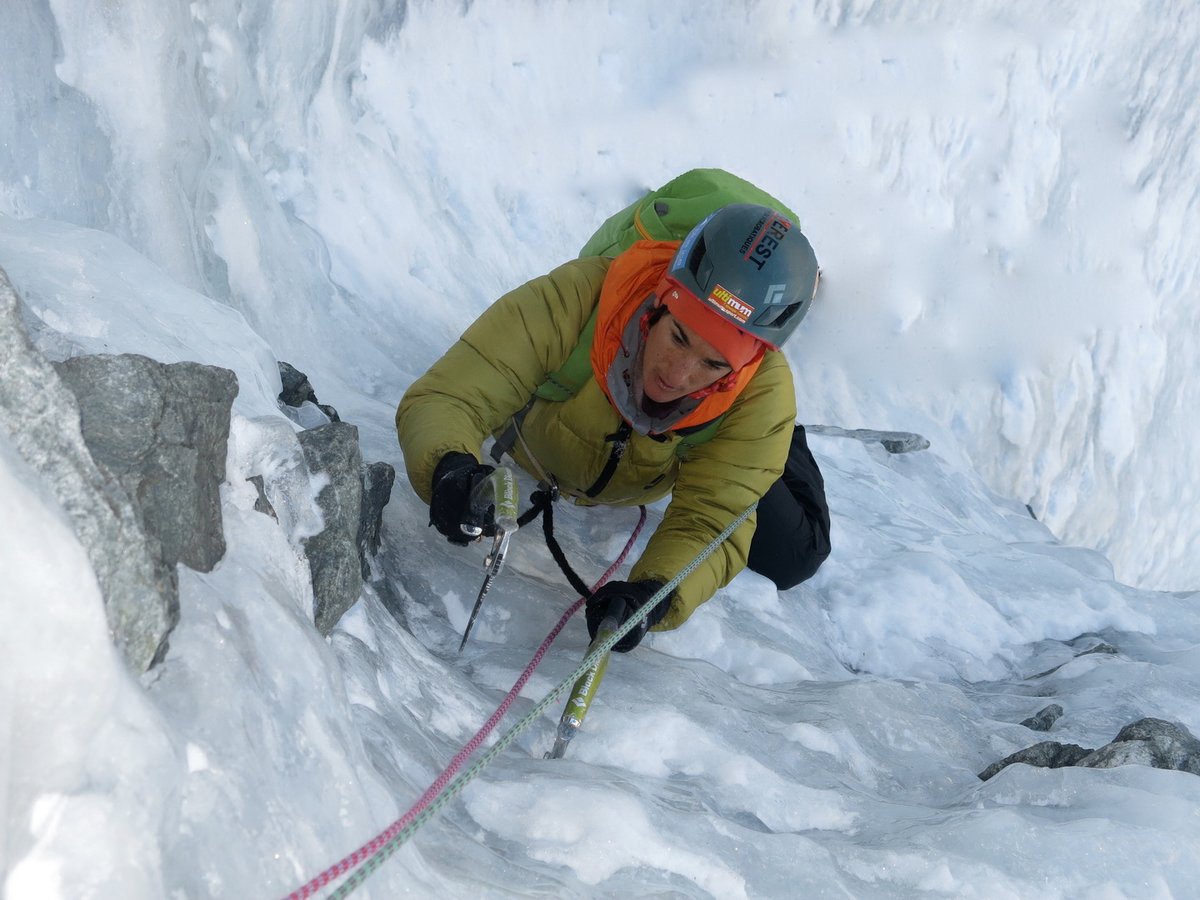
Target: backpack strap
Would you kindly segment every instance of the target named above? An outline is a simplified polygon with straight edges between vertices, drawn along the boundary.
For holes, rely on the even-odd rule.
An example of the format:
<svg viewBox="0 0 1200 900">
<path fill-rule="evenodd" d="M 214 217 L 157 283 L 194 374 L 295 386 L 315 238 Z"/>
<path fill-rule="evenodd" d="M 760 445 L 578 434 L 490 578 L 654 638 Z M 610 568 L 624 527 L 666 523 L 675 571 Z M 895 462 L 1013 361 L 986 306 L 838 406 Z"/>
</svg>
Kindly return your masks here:
<svg viewBox="0 0 1200 900">
<path fill-rule="evenodd" d="M 505 428 L 496 438 L 490 451 L 491 456 L 497 465 L 501 464 L 502 458 L 506 453 L 510 453 L 520 436 L 520 428 L 526 416 L 537 398 L 536 393 L 528 402 L 509 419 Z"/>
<path fill-rule="evenodd" d="M 535 391 L 535 397 L 556 402 L 563 402 L 574 397 L 592 375 L 591 350 L 598 317 L 599 305 L 597 305 L 581 332 L 576 345 L 560 368 L 548 374 L 542 383 Z"/>
<path fill-rule="evenodd" d="M 681 438 L 675 449 L 676 456 L 682 460 L 691 448 L 711 440 L 717 433 L 727 413 L 724 413 L 713 420 L 675 432 Z"/>
<path fill-rule="evenodd" d="M 563 402 L 576 395 L 592 374 L 590 355 L 598 314 L 598 305 L 581 331 L 578 342 L 560 368 L 548 374 L 524 407 L 512 416 L 504 430 L 496 439 L 490 452 L 494 460 L 499 463 L 503 455 L 510 452 L 519 437 L 519 430 L 525 417 L 536 400 L 543 399 L 555 402 Z"/>
</svg>

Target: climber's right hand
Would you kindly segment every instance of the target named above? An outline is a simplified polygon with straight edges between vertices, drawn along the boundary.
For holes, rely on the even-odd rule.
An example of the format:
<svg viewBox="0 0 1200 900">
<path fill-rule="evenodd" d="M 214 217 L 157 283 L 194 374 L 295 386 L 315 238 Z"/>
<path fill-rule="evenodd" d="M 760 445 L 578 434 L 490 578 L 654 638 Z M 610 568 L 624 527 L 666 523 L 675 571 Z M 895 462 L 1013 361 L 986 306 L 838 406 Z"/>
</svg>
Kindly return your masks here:
<svg viewBox="0 0 1200 900">
<path fill-rule="evenodd" d="M 480 511 L 471 509 L 472 492 L 477 484 L 491 475 L 495 467 L 481 464 L 473 455 L 457 452 L 449 452 L 440 460 L 434 472 L 430 508 L 430 523 L 453 544 L 465 546 L 477 539 L 481 534 L 489 536 L 495 534 L 494 505 Z"/>
</svg>

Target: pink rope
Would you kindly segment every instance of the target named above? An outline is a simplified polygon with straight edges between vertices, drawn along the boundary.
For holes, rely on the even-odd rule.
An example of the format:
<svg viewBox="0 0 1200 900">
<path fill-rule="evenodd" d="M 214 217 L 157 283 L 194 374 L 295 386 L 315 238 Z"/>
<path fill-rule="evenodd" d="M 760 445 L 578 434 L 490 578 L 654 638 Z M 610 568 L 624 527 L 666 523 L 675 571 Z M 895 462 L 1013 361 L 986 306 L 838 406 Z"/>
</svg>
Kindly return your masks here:
<svg viewBox="0 0 1200 900">
<path fill-rule="evenodd" d="M 442 793 L 462 766 L 479 748 L 510 708 L 554 641 L 572 616 L 586 601 L 581 597 L 569 607 L 543 641 L 524 670 L 499 706 L 475 735 L 455 756 L 438 777 L 407 812 L 374 838 L 286 897 L 285 900 L 305 900 L 337 878 L 355 868 L 373 856 L 404 829 Z M 640 508 L 639 520 L 620 555 L 592 587 L 592 593 L 606 583 L 623 563 L 630 552 L 646 521 L 646 510 L 644 506 Z"/>
</svg>

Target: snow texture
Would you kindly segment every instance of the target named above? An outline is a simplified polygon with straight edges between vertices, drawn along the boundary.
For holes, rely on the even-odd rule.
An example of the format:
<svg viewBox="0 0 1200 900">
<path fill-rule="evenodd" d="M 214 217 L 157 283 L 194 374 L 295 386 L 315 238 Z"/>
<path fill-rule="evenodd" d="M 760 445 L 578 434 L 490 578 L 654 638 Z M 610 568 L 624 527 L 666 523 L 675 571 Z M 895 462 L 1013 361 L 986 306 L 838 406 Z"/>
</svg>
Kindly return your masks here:
<svg viewBox="0 0 1200 900">
<path fill-rule="evenodd" d="M 220 366 L 238 375 L 222 504 L 226 557 L 208 574 L 179 567 L 180 619 L 164 662 L 138 681 L 109 642 L 95 570 L 55 495 L 6 425 L 0 431 L 0 871 L 6 898 L 283 896 L 402 815 L 493 710 L 572 598 L 536 533 L 521 534 L 461 657 L 457 642 L 482 576 L 483 548 L 453 549 L 426 527 L 427 511 L 398 474 L 371 581 L 326 640 L 316 631 L 304 543 L 322 524 L 294 422 L 279 409 L 279 359 L 292 363 L 359 433 L 364 458 L 401 465 L 391 419 L 402 392 L 497 295 L 571 257 L 608 214 L 689 167 L 720 166 L 755 181 L 797 209 L 825 273 L 817 304 L 788 349 L 803 423 L 923 434 L 930 449 L 900 454 L 833 433 L 810 436 L 833 507 L 834 553 L 814 579 L 786 593 L 745 572 L 680 628 L 614 660 L 566 760 L 546 762 L 559 707 L 542 717 L 364 884 L 363 896 L 1010 897 L 1186 897 L 1200 884 L 1200 778 L 1131 757 L 1115 768 L 1009 766 L 985 783 L 978 771 L 1042 740 L 1100 748 L 1129 723 L 1150 716 L 1200 732 L 1200 378 L 1198 122 L 1200 12 L 1190 0 L 1128 3 L 906 0 L 479 3 L 8 0 L 0 33 L 0 263 L 22 299 L 25 327 L 48 360 L 104 351 Z M 566 553 L 586 577 L 597 577 L 620 549 L 634 512 L 564 508 L 556 517 Z M 515 704 L 521 715 L 575 668 L 587 641 L 582 622 L 572 621 Z M 1019 725 L 1054 703 L 1064 710 L 1045 733 Z M 248 477 L 271 473 L 270 518 Z"/>
</svg>

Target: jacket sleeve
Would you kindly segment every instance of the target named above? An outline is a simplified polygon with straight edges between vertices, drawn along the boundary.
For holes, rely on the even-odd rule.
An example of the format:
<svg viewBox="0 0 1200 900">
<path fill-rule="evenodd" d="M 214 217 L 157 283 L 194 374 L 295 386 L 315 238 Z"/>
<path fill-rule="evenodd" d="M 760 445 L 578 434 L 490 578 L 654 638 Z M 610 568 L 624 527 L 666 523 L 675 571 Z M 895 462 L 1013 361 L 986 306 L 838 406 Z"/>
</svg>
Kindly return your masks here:
<svg viewBox="0 0 1200 900">
<path fill-rule="evenodd" d="M 396 428 L 412 489 L 428 504 L 431 496 L 433 472 L 439 460 L 451 450 L 479 457 L 484 440 L 527 403 L 547 374 L 563 366 L 598 300 L 609 262 L 595 257 L 571 261 L 511 291 L 492 304 L 424 375 L 417 379 L 404 394 L 396 413 Z"/>
<path fill-rule="evenodd" d="M 651 577 L 666 582 L 684 568 L 719 534 L 751 504 L 760 499 L 783 472 L 795 422 L 795 399 L 790 368 L 781 353 L 771 353 L 743 394 L 734 403 L 714 438 L 691 449 L 682 463 L 667 512 L 629 576 L 634 580 Z M 679 586 L 670 610 L 656 630 L 677 628 L 703 603 L 745 567 L 756 522 L 754 514 Z"/>
</svg>

